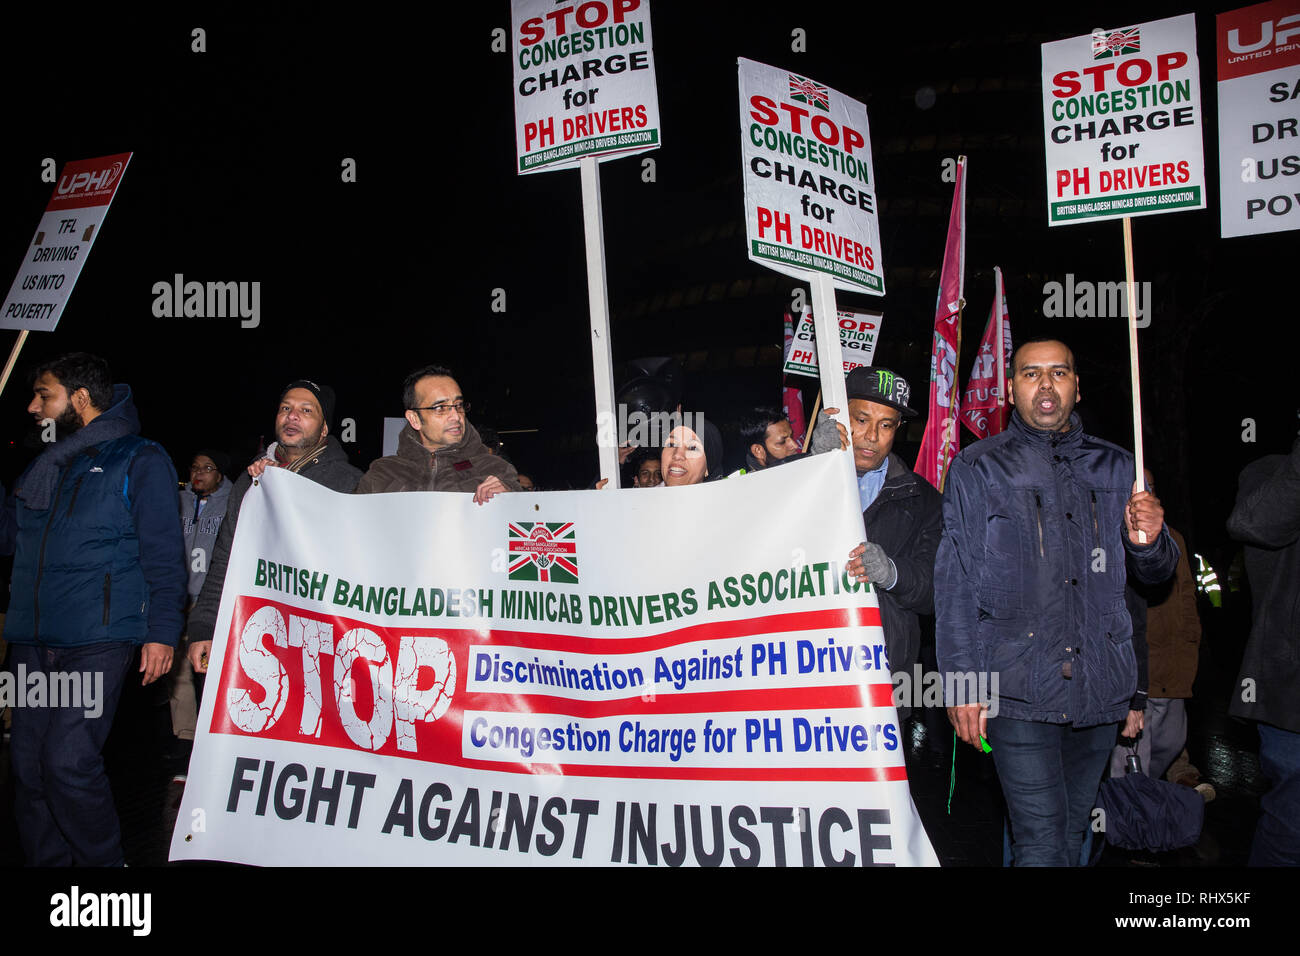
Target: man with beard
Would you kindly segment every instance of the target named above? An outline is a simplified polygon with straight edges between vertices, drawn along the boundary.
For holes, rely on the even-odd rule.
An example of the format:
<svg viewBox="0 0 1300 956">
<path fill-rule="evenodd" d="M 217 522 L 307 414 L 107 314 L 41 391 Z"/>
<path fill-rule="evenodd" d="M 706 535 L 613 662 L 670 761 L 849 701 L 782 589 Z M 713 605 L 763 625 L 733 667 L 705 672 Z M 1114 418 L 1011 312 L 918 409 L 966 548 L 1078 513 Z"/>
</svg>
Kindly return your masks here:
<svg viewBox="0 0 1300 956">
<path fill-rule="evenodd" d="M 268 467 L 278 467 L 295 472 L 334 491 L 350 494 L 356 487 L 362 473 L 348 462 L 346 454 L 328 430 L 333 416 L 335 397 L 331 387 L 301 378 L 283 388 L 275 422 L 276 440 L 259 460 L 253 462 L 233 485 L 225 517 L 221 524 L 205 580 L 188 621 L 189 659 L 196 673 L 205 673 L 234 535 L 242 501 L 252 483 Z"/>
<path fill-rule="evenodd" d="M 15 536 L 11 599 L 5 630 L 16 674 L 43 674 L 50 698 L 13 708 L 12 757 L 17 827 L 29 866 L 120 866 L 124 861 L 117 815 L 101 752 L 138 646 L 143 685 L 167 674 L 181 629 L 186 580 L 180 523 L 176 508 L 176 472 L 162 446 L 139 437 L 139 422 L 128 385 L 114 385 L 107 362 L 87 353 L 71 353 L 38 367 L 28 410 L 39 422 L 54 422 L 56 440 L 24 471 L 6 508 L 4 524 Z M 74 696 L 58 692 L 70 679 L 81 688 Z M 18 677 L 20 693 L 27 693 L 27 681 Z"/>
<path fill-rule="evenodd" d="M 1134 457 L 1119 447 L 1085 434 L 1074 408 L 1080 393 L 1073 354 L 1063 342 L 1042 338 L 1022 344 L 1013 357 L 1010 401 L 1015 409 L 1006 431 L 964 449 L 952 463 L 943 495 L 943 530 L 935 565 L 936 640 L 949 717 L 959 738 L 979 748 L 987 737 L 1006 801 L 1016 865 L 1076 865 L 1100 780 L 1121 721 L 1130 738 L 1141 728 L 1141 711 L 1131 709 L 1137 681 L 1132 622 L 1125 603 L 1126 563 L 1139 581 L 1156 585 L 1174 572 L 1179 552 L 1164 524 L 1161 503 L 1147 490 L 1134 491 Z M 998 706 L 951 698 L 973 675 L 978 686 L 996 688 Z"/>
<path fill-rule="evenodd" d="M 449 370 L 436 364 L 413 371 L 403 382 L 403 401 L 407 425 L 399 435 L 397 454 L 375 460 L 356 488 L 357 494 L 412 491 L 472 492 L 476 503 L 481 505 L 498 493 L 521 490 L 515 468 L 501 456 L 490 453 L 468 418 L 468 408 L 460 387 Z"/>
</svg>

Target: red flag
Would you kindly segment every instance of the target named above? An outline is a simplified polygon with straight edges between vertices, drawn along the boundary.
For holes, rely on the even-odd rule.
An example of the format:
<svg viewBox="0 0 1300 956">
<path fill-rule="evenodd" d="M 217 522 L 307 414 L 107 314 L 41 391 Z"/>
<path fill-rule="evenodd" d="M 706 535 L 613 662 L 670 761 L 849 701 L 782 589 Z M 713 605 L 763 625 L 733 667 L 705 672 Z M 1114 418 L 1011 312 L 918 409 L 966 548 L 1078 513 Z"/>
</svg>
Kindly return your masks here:
<svg viewBox="0 0 1300 956">
<path fill-rule="evenodd" d="M 782 409 L 792 428 L 792 438 L 797 447 L 802 450 L 806 429 L 806 423 L 801 390 L 794 387 L 783 386 Z M 785 312 L 784 317 L 784 361 L 788 361 L 790 356 L 794 339 L 794 320 L 790 312 Z"/>
<path fill-rule="evenodd" d="M 1006 426 L 1009 417 L 1010 407 L 1007 401 L 1007 381 L 1009 377 L 1012 352 L 1011 332 L 1000 268 L 995 267 L 995 296 L 988 322 L 963 395 L 961 417 L 967 428 L 981 439 L 1000 433 Z M 995 357 L 1002 354 L 1003 360 L 1000 366 Z"/>
<path fill-rule="evenodd" d="M 942 492 L 948 466 L 959 449 L 960 396 L 955 365 L 960 348 L 960 316 L 963 305 L 964 243 L 965 157 L 958 157 L 956 180 L 939 288 L 932 353 L 927 424 L 914 470 Z"/>
</svg>

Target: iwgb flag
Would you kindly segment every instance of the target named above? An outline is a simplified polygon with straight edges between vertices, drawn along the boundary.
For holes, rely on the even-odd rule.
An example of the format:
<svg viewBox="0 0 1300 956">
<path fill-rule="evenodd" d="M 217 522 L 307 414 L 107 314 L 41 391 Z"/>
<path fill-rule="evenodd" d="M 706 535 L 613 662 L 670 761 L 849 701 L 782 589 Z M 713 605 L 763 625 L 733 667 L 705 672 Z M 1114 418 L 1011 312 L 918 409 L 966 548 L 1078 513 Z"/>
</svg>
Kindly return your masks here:
<svg viewBox="0 0 1300 956">
<path fill-rule="evenodd" d="M 171 859 L 214 859 L 261 865 L 476 865 L 573 866 L 934 865 L 937 861 L 911 800 L 894 696 L 894 690 L 876 593 L 846 574 L 847 555 L 861 537 L 861 508 L 838 455 L 822 455 L 735 481 L 635 492 L 587 491 L 500 495 L 481 507 L 466 493 L 342 495 L 282 469 L 269 469 L 244 499 L 224 586 L 189 774 L 171 846 Z M 779 511 L 783 522 L 755 522 L 752 515 Z"/>
<path fill-rule="evenodd" d="M 914 470 L 942 492 L 948 466 L 959 449 L 959 428 L 960 400 L 956 369 L 960 345 L 960 318 L 963 305 L 965 172 L 966 160 L 964 156 L 958 159 L 954 195 L 940 280 L 932 352 L 927 424 Z"/>
<path fill-rule="evenodd" d="M 986 328 L 962 398 L 961 417 L 963 422 L 980 440 L 999 433 L 1006 427 L 1010 409 L 1007 400 L 1007 382 L 1013 350 L 1010 325 L 1000 268 L 995 267 L 995 296 Z M 999 354 L 1003 357 L 1000 364 L 996 359 Z"/>
</svg>

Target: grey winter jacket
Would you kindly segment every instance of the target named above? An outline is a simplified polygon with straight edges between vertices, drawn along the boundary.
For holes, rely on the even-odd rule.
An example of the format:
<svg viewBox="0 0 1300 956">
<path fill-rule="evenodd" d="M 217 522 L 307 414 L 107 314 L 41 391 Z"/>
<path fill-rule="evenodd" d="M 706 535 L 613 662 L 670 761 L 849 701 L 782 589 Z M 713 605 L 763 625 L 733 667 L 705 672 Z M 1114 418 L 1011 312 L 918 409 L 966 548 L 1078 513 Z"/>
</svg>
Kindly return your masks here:
<svg viewBox="0 0 1300 956">
<path fill-rule="evenodd" d="M 188 594 L 191 602 L 197 599 L 207 574 L 220 527 L 228 506 L 233 485 L 232 481 L 223 476 L 221 483 L 207 498 L 197 522 L 194 517 L 197 496 L 189 485 L 179 492 L 179 509 L 189 577 Z M 196 550 L 202 552 L 202 560 L 196 555 Z"/>
</svg>

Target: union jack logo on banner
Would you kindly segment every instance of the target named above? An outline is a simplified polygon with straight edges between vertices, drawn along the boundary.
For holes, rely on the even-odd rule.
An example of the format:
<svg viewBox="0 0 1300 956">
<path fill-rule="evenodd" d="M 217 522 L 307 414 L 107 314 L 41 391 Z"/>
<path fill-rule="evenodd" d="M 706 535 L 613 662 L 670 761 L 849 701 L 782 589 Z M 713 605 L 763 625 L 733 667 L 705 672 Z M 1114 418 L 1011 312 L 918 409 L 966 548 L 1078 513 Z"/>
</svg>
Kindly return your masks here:
<svg viewBox="0 0 1300 956">
<path fill-rule="evenodd" d="M 1092 35 L 1092 53 L 1094 59 L 1108 58 L 1140 51 L 1140 41 L 1139 28 L 1135 27 L 1129 30 L 1120 30 L 1108 32 L 1097 32 Z"/>
<path fill-rule="evenodd" d="M 509 552 L 508 579 L 560 583 L 578 583 L 578 577 L 574 522 L 511 522 L 509 526 Z"/>
<path fill-rule="evenodd" d="M 806 78 L 793 74 L 788 74 L 789 86 L 789 96 L 793 100 L 810 104 L 825 111 L 829 111 L 829 89 Z"/>
</svg>

